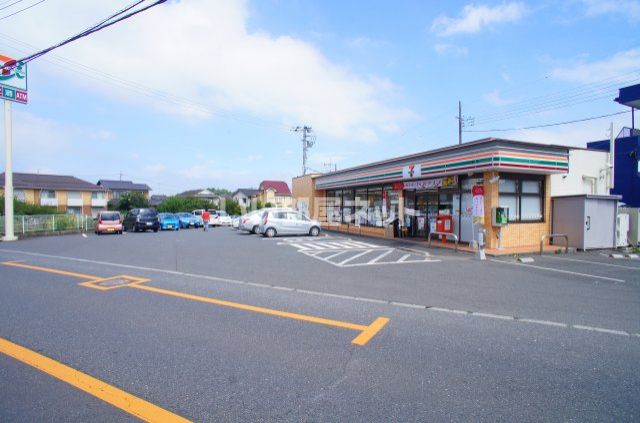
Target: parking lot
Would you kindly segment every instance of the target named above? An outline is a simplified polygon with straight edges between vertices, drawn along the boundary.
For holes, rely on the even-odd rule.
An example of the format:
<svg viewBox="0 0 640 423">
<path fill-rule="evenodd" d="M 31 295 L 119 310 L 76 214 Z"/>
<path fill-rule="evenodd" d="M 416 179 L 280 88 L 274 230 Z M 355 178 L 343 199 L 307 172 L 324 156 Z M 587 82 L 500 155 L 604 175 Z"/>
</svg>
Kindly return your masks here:
<svg viewBox="0 0 640 423">
<path fill-rule="evenodd" d="M 281 237 L 270 239 L 218 227 L 209 232 L 198 230 L 36 238 L 0 245 L 0 342 L 0 405 L 2 420 L 127 421 L 134 417 L 163 421 L 180 418 L 195 421 L 318 421 L 533 420 L 597 420 L 636 421 L 640 411 L 637 399 L 640 392 L 640 259 L 615 259 L 600 251 L 564 255 L 534 256 L 533 263 L 520 263 L 510 256 L 480 261 L 471 255 L 377 239 L 325 233 L 318 237 Z M 108 389 L 95 389 L 96 383 L 110 385 Z"/>
</svg>

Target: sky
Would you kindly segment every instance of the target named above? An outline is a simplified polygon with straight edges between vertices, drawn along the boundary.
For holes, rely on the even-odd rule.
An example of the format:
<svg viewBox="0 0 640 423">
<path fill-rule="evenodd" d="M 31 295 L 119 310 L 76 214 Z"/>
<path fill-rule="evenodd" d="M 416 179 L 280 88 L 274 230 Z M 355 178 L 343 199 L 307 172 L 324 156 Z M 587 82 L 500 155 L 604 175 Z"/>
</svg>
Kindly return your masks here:
<svg viewBox="0 0 640 423">
<path fill-rule="evenodd" d="M 607 138 L 611 121 L 616 132 L 632 123 L 629 113 L 571 124 L 529 129 L 522 128 L 590 118 L 629 110 L 613 101 L 619 88 L 640 83 L 640 0 L 497 1 L 267 0 L 254 1 L 170 0 L 132 18 L 56 50 L 28 64 L 29 105 L 13 104 L 14 171 L 73 175 L 92 182 L 120 178 L 150 184 L 153 194 L 171 194 L 203 187 L 241 188 L 256 187 L 264 179 L 288 180 L 303 173 L 301 134 L 290 130 L 297 126 L 311 126 L 317 142 L 309 151 L 309 169 L 326 172 L 331 164 L 339 169 L 458 143 L 457 105 L 460 100 L 466 129 L 462 141 L 493 137 L 584 147 L 587 141 Z M 78 33 L 134 1 L 38 0 L 0 1 L 0 54 L 19 59 Z M 4 148 L 0 158 L 4 170 Z"/>
</svg>

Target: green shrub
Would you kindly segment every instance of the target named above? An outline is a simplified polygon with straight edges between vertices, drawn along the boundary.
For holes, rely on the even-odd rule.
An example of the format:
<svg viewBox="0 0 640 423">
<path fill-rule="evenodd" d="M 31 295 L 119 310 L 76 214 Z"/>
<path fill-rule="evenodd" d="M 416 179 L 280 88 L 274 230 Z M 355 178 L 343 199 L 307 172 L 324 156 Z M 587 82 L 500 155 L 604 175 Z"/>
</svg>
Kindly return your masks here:
<svg viewBox="0 0 640 423">
<path fill-rule="evenodd" d="M 213 207 L 211 201 L 206 199 L 190 197 L 173 196 L 169 197 L 157 206 L 157 211 L 162 212 L 174 213 L 181 212 L 190 212 L 197 209 L 210 209 Z"/>
<path fill-rule="evenodd" d="M 61 214 L 65 213 L 58 211 L 56 207 L 50 206 L 45 206 L 30 204 L 14 199 L 13 205 L 14 209 L 14 215 L 42 215 Z M 0 214 L 4 216 L 4 197 L 0 195 Z"/>
</svg>

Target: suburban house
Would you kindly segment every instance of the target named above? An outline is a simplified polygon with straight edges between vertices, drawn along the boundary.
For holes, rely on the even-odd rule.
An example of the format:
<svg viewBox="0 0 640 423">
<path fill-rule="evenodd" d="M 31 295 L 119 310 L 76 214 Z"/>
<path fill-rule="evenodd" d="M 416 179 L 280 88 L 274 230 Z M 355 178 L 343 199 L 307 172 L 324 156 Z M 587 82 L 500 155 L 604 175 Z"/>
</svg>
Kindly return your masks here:
<svg viewBox="0 0 640 423">
<path fill-rule="evenodd" d="M 13 172 L 14 197 L 18 200 L 31 204 L 56 207 L 60 211 L 70 213 L 96 216 L 100 210 L 106 210 L 107 200 L 107 194 L 104 188 L 72 176 L 22 173 Z M 5 176 L 3 172 L 0 176 L 0 193 L 4 196 L 4 184 Z"/>
<path fill-rule="evenodd" d="M 292 194 L 287 183 L 283 181 L 263 180 L 259 186 L 259 193 L 258 200 L 264 205 L 269 203 L 276 207 L 291 207 L 293 202 Z"/>
<path fill-rule="evenodd" d="M 151 195 L 149 199 L 149 202 L 150 206 L 155 207 L 156 207 L 163 202 L 168 198 L 167 195 Z"/>
<path fill-rule="evenodd" d="M 216 205 L 220 203 L 220 196 L 207 189 L 196 189 L 194 190 L 190 190 L 177 194 L 177 196 L 184 197 L 200 198 L 209 200 Z"/>
<path fill-rule="evenodd" d="M 121 195 L 131 192 L 139 192 L 143 194 L 145 198 L 149 198 L 149 193 L 151 189 L 148 185 L 125 180 L 108 180 L 102 179 L 97 182 L 97 185 L 103 187 L 107 194 L 107 201 L 113 200 L 117 201 Z"/>
<path fill-rule="evenodd" d="M 247 188 L 241 188 L 232 193 L 232 198 L 243 208 L 249 208 L 253 202 L 257 201 L 257 199 L 260 193 L 259 189 Z"/>
</svg>

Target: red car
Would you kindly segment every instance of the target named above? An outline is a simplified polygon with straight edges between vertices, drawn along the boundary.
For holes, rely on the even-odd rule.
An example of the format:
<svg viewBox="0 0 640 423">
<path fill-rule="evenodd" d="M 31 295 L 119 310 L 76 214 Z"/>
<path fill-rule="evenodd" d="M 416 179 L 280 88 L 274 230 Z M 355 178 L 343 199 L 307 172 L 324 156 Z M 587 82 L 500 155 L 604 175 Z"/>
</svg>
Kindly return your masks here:
<svg viewBox="0 0 640 423">
<path fill-rule="evenodd" d="M 110 233 L 123 234 L 123 221 L 120 212 L 114 211 L 102 211 L 99 212 L 95 228 L 95 233 L 98 235 L 105 233 Z"/>
</svg>

